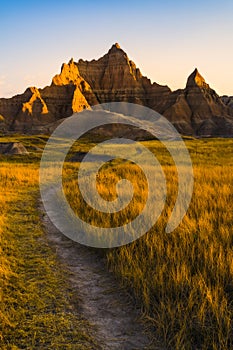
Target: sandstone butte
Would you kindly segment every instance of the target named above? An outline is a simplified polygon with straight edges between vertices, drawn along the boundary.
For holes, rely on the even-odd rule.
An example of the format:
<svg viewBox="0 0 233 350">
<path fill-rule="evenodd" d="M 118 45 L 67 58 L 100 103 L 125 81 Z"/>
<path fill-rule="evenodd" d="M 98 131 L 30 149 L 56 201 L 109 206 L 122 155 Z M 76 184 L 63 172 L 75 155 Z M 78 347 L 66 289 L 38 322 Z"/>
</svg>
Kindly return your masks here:
<svg viewBox="0 0 233 350">
<path fill-rule="evenodd" d="M 0 130 L 4 132 L 39 133 L 50 133 L 62 119 L 70 116 L 74 113 L 100 103 L 124 101 L 146 106 L 162 114 L 184 135 L 201 136 L 220 136 L 229 137 L 233 136 L 233 98 L 226 96 L 220 97 L 205 81 L 196 68 L 188 78 L 186 88 L 173 91 L 168 87 L 153 83 L 145 77 L 118 44 L 114 44 L 106 54 L 98 60 L 86 61 L 81 59 L 76 63 L 72 58 L 68 63 L 64 63 L 61 68 L 61 72 L 52 79 L 51 85 L 41 89 L 34 87 L 27 88 L 24 93 L 13 97 L 0 99 Z"/>
</svg>

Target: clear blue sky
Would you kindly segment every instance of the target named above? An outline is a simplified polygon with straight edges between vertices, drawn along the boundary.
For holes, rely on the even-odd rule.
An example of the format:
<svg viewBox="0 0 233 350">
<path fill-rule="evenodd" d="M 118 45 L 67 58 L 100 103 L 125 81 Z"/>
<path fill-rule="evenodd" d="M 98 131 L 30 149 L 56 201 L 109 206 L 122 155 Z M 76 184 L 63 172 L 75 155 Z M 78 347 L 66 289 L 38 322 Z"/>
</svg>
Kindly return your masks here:
<svg viewBox="0 0 233 350">
<path fill-rule="evenodd" d="M 59 72 L 61 64 L 68 61 L 72 56 L 76 61 L 80 58 L 87 59 L 97 58 L 106 53 L 113 43 L 118 42 L 140 69 L 144 75 L 161 84 L 166 84 L 173 89 L 183 88 L 190 73 L 197 67 L 200 72 L 218 93 L 233 95 L 233 0 L 227 0 L 217 1 L 209 0 L 190 2 L 186 0 L 143 1 L 119 0 L 115 2 L 86 0 L 87 1 L 37 1 L 17 1 L 1 2 L 0 38 L 1 42 L 0 73 L 0 96 L 10 96 L 24 91 L 27 86 L 33 86 L 42 87 L 50 84 L 53 75 Z"/>
</svg>

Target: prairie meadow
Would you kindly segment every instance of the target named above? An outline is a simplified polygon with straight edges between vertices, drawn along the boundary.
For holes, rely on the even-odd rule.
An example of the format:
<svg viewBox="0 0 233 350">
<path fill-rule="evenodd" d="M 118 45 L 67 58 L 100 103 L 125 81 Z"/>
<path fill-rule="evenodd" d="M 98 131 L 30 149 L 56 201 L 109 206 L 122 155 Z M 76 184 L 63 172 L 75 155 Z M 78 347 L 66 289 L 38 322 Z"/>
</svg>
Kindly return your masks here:
<svg viewBox="0 0 233 350">
<path fill-rule="evenodd" d="M 137 305 L 141 308 L 142 316 L 154 338 L 159 338 L 165 348 L 181 350 L 202 349 L 226 350 L 233 348 L 233 233 L 232 229 L 233 215 L 232 207 L 233 199 L 233 139 L 208 139 L 202 140 L 186 139 L 186 144 L 190 152 L 193 163 L 194 181 L 194 191 L 188 211 L 181 223 L 172 233 L 165 233 L 166 224 L 175 202 L 177 193 L 177 171 L 173 161 L 164 147 L 157 141 L 146 141 L 142 143 L 156 155 L 163 168 L 167 183 L 167 196 L 164 208 L 158 220 L 148 233 L 132 243 L 121 247 L 102 250 L 101 254 L 105 255 L 108 268 L 131 293 Z M 71 297 L 66 285 L 66 270 L 56 259 L 56 253 L 46 244 L 46 234 L 41 223 L 41 213 L 39 209 L 39 190 L 38 175 L 40 151 L 25 156 L 1 157 L 0 169 L 1 205 L 0 219 L 1 279 L 1 314 L 0 343 L 2 349 L 37 348 L 44 347 L 61 348 L 71 337 L 77 349 L 97 349 L 85 330 L 85 322 L 70 310 L 68 301 Z M 97 189 L 105 200 L 113 200 L 116 196 L 116 182 L 122 177 L 130 180 L 134 185 L 135 194 L 131 204 L 118 215 L 95 212 L 82 200 L 77 183 L 78 162 L 70 162 L 68 158 L 64 168 L 64 190 L 71 206 L 83 219 L 97 226 L 119 226 L 135 218 L 144 206 L 147 193 L 145 178 L 137 165 L 126 161 L 110 161 L 101 170 L 98 178 Z M 46 141 L 44 137 L 32 138 L 23 137 L 19 140 L 33 150 L 35 145 L 42 149 Z M 72 152 L 88 151 L 90 147 L 84 141 L 75 146 Z M 31 347 L 26 347 L 29 338 Z M 47 340 L 42 340 L 45 333 Z"/>
</svg>

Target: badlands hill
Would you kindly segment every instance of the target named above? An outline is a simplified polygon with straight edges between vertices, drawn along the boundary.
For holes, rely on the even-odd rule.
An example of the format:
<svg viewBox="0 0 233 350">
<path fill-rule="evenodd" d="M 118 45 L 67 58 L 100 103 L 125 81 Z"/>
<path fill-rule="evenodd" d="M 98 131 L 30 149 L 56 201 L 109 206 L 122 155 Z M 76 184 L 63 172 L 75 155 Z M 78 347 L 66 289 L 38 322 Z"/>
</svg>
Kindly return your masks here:
<svg viewBox="0 0 233 350">
<path fill-rule="evenodd" d="M 76 63 L 72 58 L 68 63 L 64 63 L 61 68 L 61 72 L 52 79 L 51 85 L 41 89 L 34 87 L 27 88 L 24 93 L 7 99 L 0 98 L 0 130 L 4 132 L 39 133 L 50 133 L 62 119 L 99 103 L 121 101 L 135 103 L 149 107 L 162 114 L 184 135 L 203 136 L 221 136 L 228 137 L 233 136 L 233 109 L 232 98 L 226 96 L 220 97 L 205 81 L 196 68 L 188 78 L 186 88 L 173 91 L 167 86 L 162 86 L 156 83 L 151 83 L 150 79 L 144 76 L 118 44 L 114 44 L 104 56 L 97 60 L 88 61 L 80 60 Z"/>
</svg>

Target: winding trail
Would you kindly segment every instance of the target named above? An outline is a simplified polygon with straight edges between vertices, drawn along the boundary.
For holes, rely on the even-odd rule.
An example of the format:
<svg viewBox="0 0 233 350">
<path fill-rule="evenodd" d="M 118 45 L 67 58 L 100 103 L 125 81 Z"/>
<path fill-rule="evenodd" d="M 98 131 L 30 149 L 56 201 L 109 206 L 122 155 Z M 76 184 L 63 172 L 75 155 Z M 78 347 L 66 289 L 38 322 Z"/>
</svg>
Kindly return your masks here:
<svg viewBox="0 0 233 350">
<path fill-rule="evenodd" d="M 124 289 L 119 286 L 119 284 L 111 273 L 107 271 L 103 260 L 95 250 L 81 245 L 67 238 L 56 229 L 47 216 L 44 216 L 43 223 L 47 232 L 47 237 L 49 244 L 56 248 L 57 256 L 68 269 L 71 273 L 70 281 L 70 285 L 72 292 L 77 294 L 81 300 L 81 311 L 84 317 L 94 326 L 93 331 L 93 336 L 97 341 L 103 350 L 140 350 L 142 349 L 159 350 L 163 349 L 157 344 L 151 344 L 146 334 L 144 326 L 140 319 L 140 310 L 137 310 L 131 299 Z M 80 305 L 78 311 L 80 313 Z"/>
</svg>

